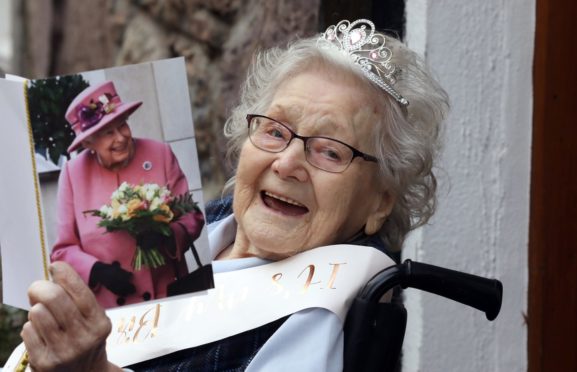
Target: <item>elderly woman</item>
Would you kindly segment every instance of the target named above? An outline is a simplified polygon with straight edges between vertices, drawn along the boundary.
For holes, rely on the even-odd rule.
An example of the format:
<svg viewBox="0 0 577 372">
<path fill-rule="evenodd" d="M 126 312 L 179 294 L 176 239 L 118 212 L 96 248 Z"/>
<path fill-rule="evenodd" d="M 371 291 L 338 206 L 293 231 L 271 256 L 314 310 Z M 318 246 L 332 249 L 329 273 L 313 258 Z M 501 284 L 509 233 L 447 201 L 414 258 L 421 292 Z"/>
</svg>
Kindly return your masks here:
<svg viewBox="0 0 577 372">
<path fill-rule="evenodd" d="M 342 243 L 368 245 L 387 252 L 399 250 L 407 233 L 428 220 L 434 210 L 436 182 L 431 168 L 438 146 L 438 134 L 448 106 L 446 94 L 434 80 L 420 59 L 397 40 L 375 32 L 371 21 L 361 20 L 350 23 L 345 20 L 317 37 L 297 41 L 286 49 L 270 49 L 257 57 L 242 91 L 241 102 L 226 124 L 225 132 L 230 140 L 231 156 L 238 156 L 236 174 L 227 186 L 234 194 L 215 208 L 219 221 L 209 226 L 215 270 L 234 270 L 282 259 L 320 246 Z M 287 370 L 342 371 L 343 323 L 332 313 L 322 308 L 311 308 L 242 334 L 221 341 L 182 351 L 133 366 L 135 370 L 185 368 L 192 370 Z M 55 283 L 39 282 L 29 290 L 33 307 L 22 333 L 33 365 L 41 371 L 64 366 L 72 369 L 116 369 L 106 359 L 104 344 L 111 327 L 102 311 L 93 307 L 93 298 L 64 265 L 52 266 Z M 54 333 L 62 322 L 63 313 L 73 314 L 79 326 Z"/>
<path fill-rule="evenodd" d="M 165 264 L 156 268 L 144 267 L 139 270 L 132 270 L 137 242 L 126 232 L 107 232 L 104 228 L 98 226 L 98 217 L 86 215 L 85 211 L 98 209 L 105 204 L 110 204 L 111 195 L 124 182 L 135 185 L 147 183 L 167 187 L 175 196 L 188 192 L 188 183 L 173 153 L 168 145 L 153 140 L 133 138 L 127 119 L 143 102 L 122 102 L 112 82 L 108 81 L 87 88 L 74 99 L 67 110 L 66 117 L 77 135 L 68 149 L 70 153 L 82 146 L 87 150 L 65 164 L 60 175 L 58 193 L 58 237 L 51 254 L 51 261 L 63 261 L 69 263 L 92 290 L 101 306 L 107 308 L 166 297 L 167 287 L 178 276 L 185 276 L 188 272 L 183 253 L 199 235 L 204 224 L 204 218 L 200 212 L 192 212 L 183 216 L 170 225 L 173 240 L 154 233 L 143 234 L 139 243 L 140 249 L 159 249 L 161 254 L 166 257 Z"/>
</svg>

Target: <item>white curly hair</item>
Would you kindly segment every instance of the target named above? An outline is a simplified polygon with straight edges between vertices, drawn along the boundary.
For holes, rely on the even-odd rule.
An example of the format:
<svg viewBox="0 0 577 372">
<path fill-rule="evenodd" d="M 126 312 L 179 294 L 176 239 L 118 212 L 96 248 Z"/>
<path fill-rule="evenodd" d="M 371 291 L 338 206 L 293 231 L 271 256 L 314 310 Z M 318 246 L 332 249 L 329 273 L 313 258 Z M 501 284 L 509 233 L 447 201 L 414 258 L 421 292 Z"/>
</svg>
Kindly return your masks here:
<svg viewBox="0 0 577 372">
<path fill-rule="evenodd" d="M 391 63 L 397 67 L 396 82 L 393 88 L 410 102 L 408 106 L 403 106 L 369 80 L 355 63 L 347 55 L 335 50 L 319 47 L 316 37 L 298 40 L 284 48 L 274 48 L 258 53 L 255 57 L 241 91 L 240 102 L 233 110 L 225 125 L 225 135 L 228 139 L 228 158 L 233 168 L 237 163 L 240 150 L 248 135 L 246 114 L 266 112 L 277 89 L 283 82 L 301 72 L 312 69 L 326 68 L 356 77 L 374 100 L 380 112 L 380 119 L 373 127 L 374 155 L 379 159 L 380 179 L 396 200 L 393 209 L 378 233 L 392 251 L 399 251 L 408 232 L 426 223 L 435 211 L 437 182 L 433 169 L 433 164 L 441 145 L 440 140 L 441 125 L 448 112 L 449 106 L 447 94 L 433 77 L 423 60 L 400 41 L 387 35 L 386 42 L 392 53 Z M 234 176 L 227 182 L 224 193 L 232 190 L 235 180 Z"/>
</svg>

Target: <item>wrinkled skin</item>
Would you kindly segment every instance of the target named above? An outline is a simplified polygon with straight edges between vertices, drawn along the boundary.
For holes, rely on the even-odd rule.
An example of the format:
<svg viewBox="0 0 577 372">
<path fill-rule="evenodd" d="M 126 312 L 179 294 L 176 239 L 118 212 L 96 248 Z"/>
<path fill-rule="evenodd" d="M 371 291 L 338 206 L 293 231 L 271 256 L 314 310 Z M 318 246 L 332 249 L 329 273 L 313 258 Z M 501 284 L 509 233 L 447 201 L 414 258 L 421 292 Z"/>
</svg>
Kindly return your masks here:
<svg viewBox="0 0 577 372">
<path fill-rule="evenodd" d="M 63 262 L 54 262 L 50 267 L 53 281 L 36 281 L 29 287 L 28 294 L 31 305 L 28 322 L 24 324 L 21 334 L 28 352 L 30 365 L 34 371 L 122 371 L 119 367 L 115 366 L 108 362 L 105 347 L 107 337 L 111 330 L 111 323 L 105 314 L 104 310 L 100 307 L 91 291 L 71 267 Z"/>
<path fill-rule="evenodd" d="M 361 230 L 370 236 L 378 231 L 393 208 L 395 199 L 378 180 L 378 165 L 356 157 L 343 173 L 330 173 L 314 167 L 306 159 L 303 141 L 294 139 L 283 152 L 273 153 L 260 150 L 247 139 L 242 148 L 236 175 L 233 208 L 238 227 L 234 245 L 218 258 L 233 258 L 253 256 L 275 260 L 282 259 L 319 246 L 347 242 Z M 284 81 L 277 90 L 268 109 L 263 114 L 284 123 L 301 136 L 323 136 L 339 140 L 369 154 L 373 152 L 371 148 L 373 124 L 377 121 L 378 111 L 367 94 L 352 77 L 320 70 L 303 71 Z M 278 206 L 274 199 L 287 201 L 302 207 L 303 213 L 294 213 Z"/>
</svg>

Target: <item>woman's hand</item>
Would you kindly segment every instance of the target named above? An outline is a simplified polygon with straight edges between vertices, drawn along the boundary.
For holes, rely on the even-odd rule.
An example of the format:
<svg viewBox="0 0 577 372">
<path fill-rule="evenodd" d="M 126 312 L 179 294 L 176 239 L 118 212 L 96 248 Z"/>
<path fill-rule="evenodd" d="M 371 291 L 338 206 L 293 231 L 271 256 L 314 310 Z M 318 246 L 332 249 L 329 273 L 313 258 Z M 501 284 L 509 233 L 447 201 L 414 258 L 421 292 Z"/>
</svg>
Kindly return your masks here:
<svg viewBox="0 0 577 372">
<path fill-rule="evenodd" d="M 34 371 L 111 371 L 120 369 L 108 362 L 105 347 L 107 337 L 111 330 L 111 323 L 104 311 L 99 305 L 91 291 L 71 267 L 63 262 L 55 262 L 50 266 L 53 282 L 45 281 L 36 281 L 29 287 L 28 294 L 32 306 L 28 314 L 29 321 L 24 324 L 21 334 L 28 352 L 30 364 Z"/>
<path fill-rule="evenodd" d="M 89 279 L 89 286 L 93 288 L 97 285 L 101 284 L 118 296 L 125 296 L 130 295 L 136 292 L 136 286 L 132 283 L 133 273 L 122 269 L 119 262 L 115 260 L 112 264 L 108 264 L 98 261 L 92 267 Z"/>
</svg>

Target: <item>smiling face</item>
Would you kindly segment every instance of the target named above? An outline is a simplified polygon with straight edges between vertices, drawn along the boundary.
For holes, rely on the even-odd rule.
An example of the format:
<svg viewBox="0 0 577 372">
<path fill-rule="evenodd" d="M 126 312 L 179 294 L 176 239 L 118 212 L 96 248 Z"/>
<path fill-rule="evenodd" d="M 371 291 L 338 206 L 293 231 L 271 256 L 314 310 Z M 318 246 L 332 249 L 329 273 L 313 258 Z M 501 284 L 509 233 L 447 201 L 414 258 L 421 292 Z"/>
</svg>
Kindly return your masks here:
<svg viewBox="0 0 577 372">
<path fill-rule="evenodd" d="M 376 233 L 390 212 L 394 202 L 378 179 L 378 165 L 356 157 L 343 173 L 331 173 L 316 168 L 307 162 L 302 140 L 294 139 L 285 150 L 279 153 L 271 153 L 258 149 L 247 139 L 242 147 L 236 176 L 233 208 L 238 227 L 235 243 L 231 250 L 224 253 L 221 257 L 233 257 L 256 256 L 272 259 L 281 259 L 318 246 L 347 242 L 353 236 L 364 229 L 367 234 Z M 277 91 L 267 112 L 260 113 L 284 123 L 301 136 L 324 136 L 337 139 L 369 154 L 373 152 L 370 145 L 372 129 L 376 114 L 371 101 L 353 78 L 345 79 L 337 74 L 314 70 L 301 73 L 284 82 Z"/>
<path fill-rule="evenodd" d="M 100 130 L 83 142 L 83 146 L 89 150 L 94 151 L 100 164 L 107 169 L 115 171 L 124 167 L 129 163 L 134 153 L 134 146 L 131 131 L 125 118 L 121 118 Z"/>
</svg>

